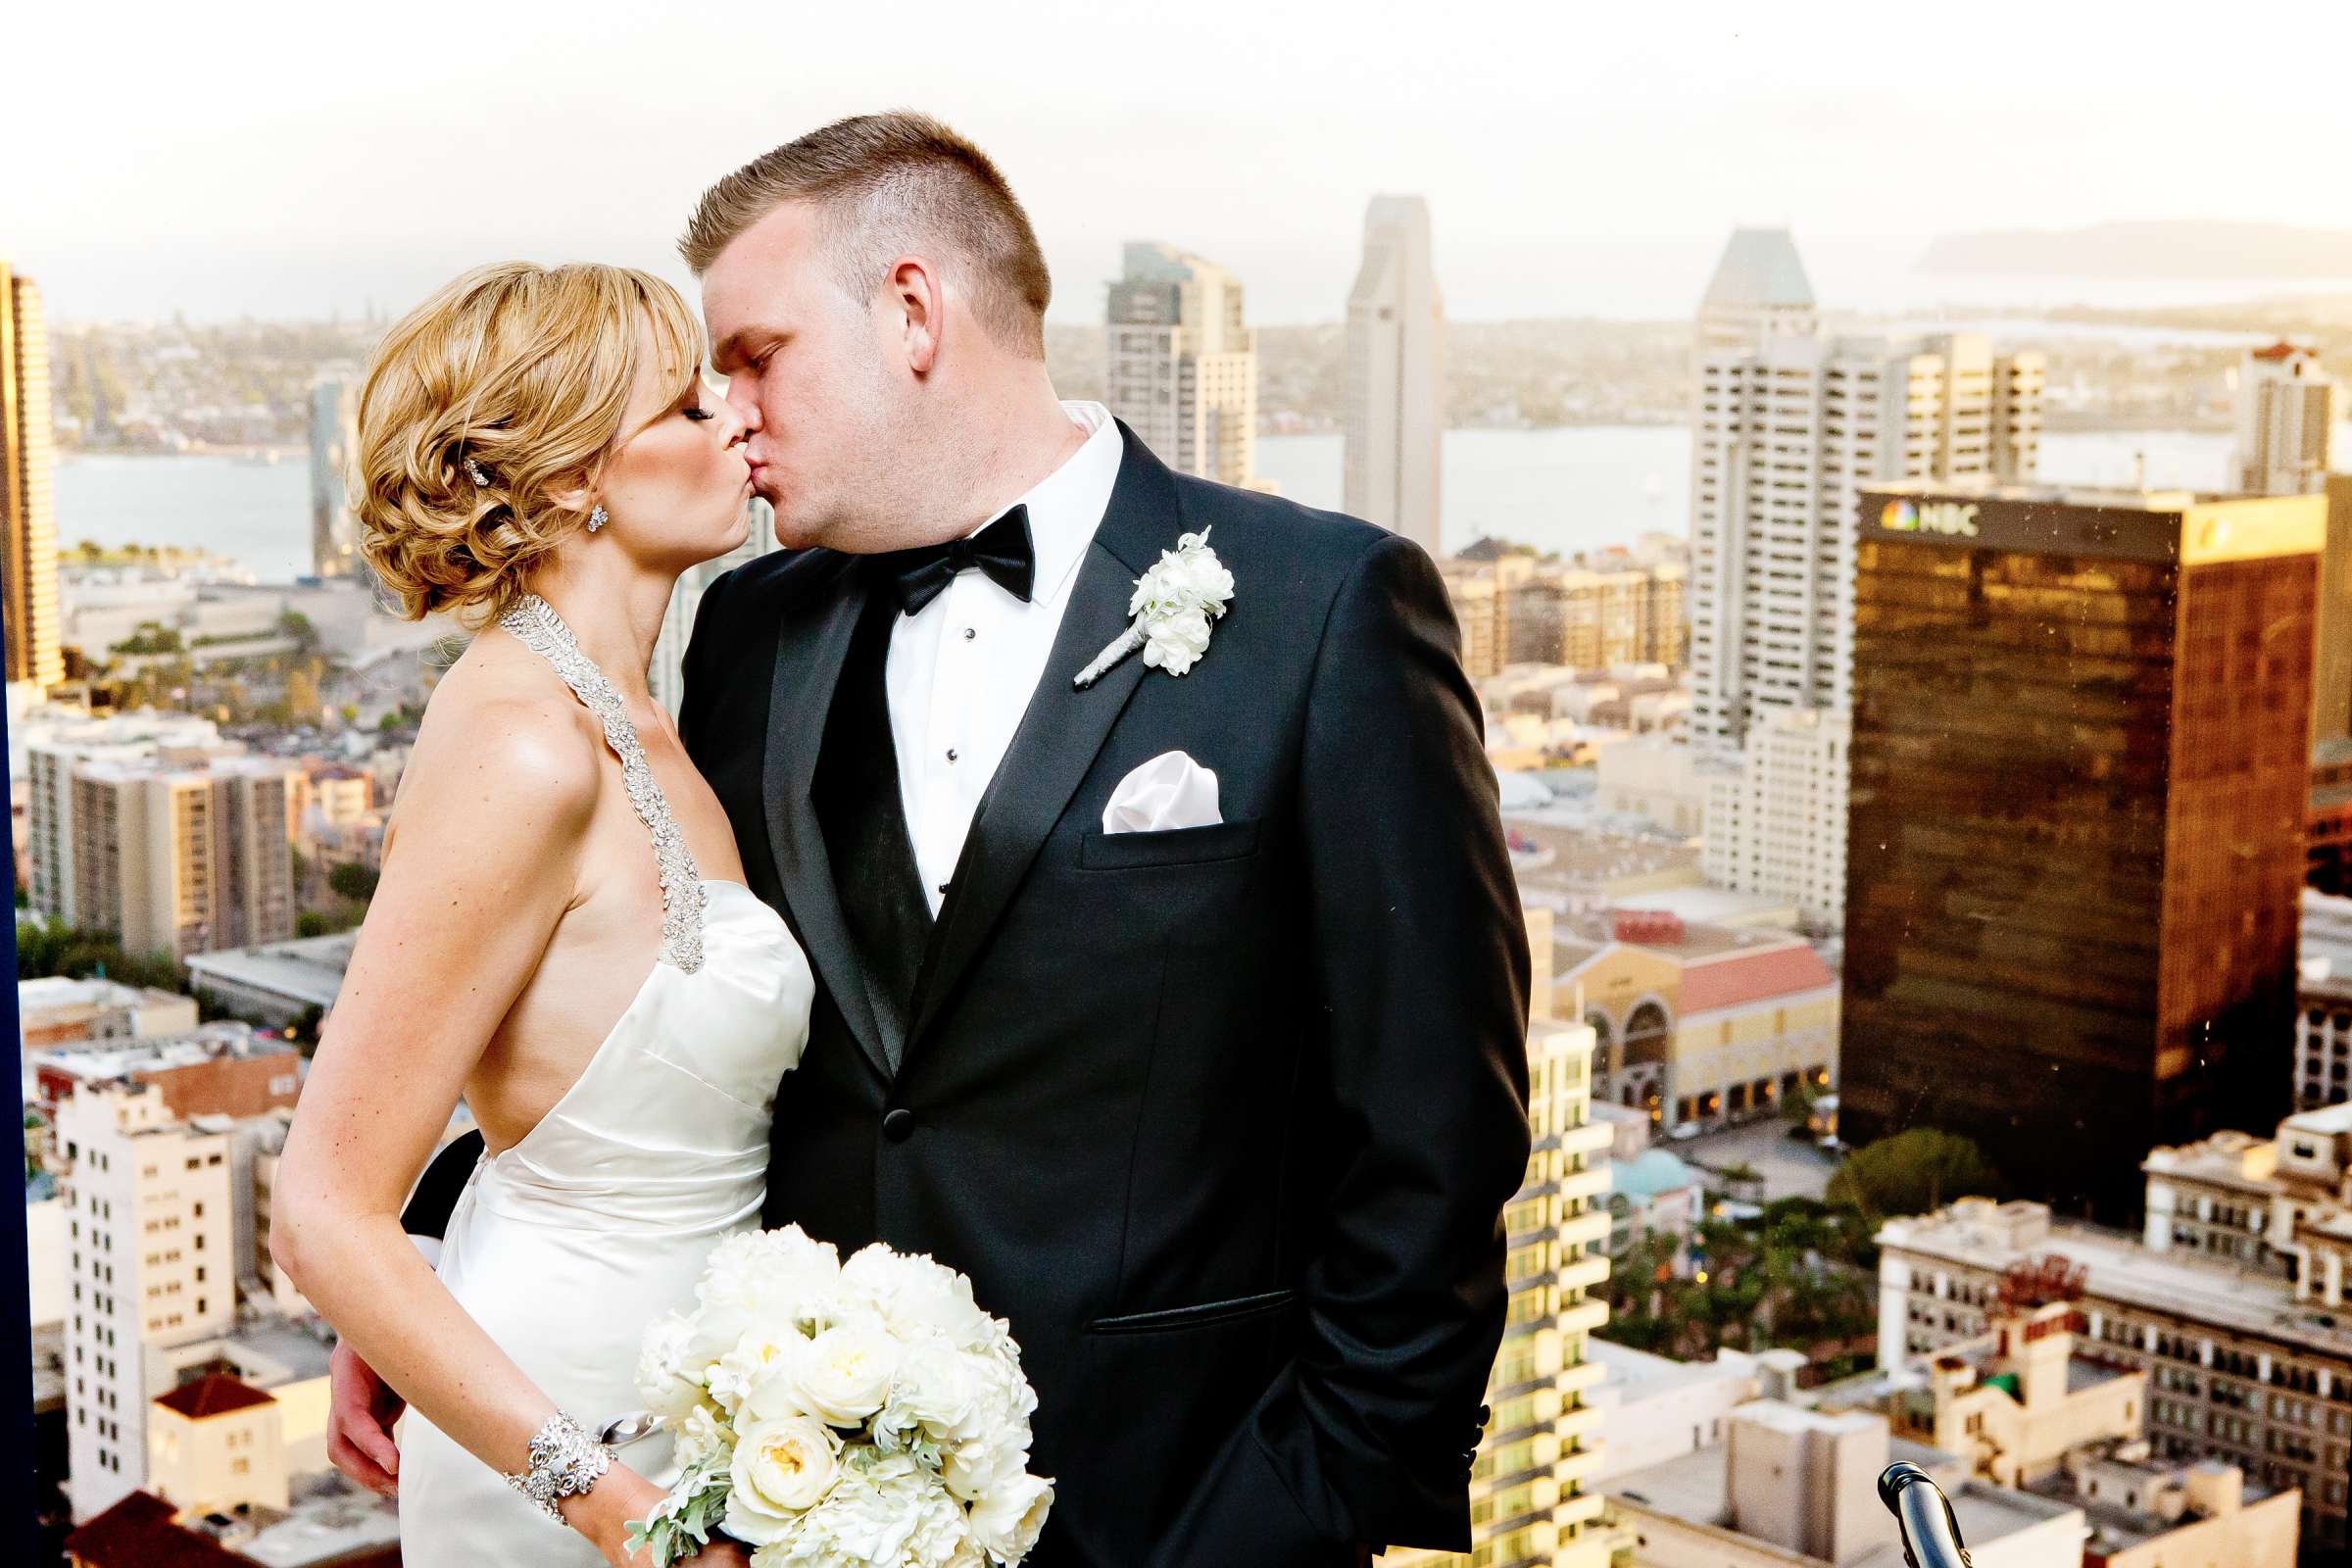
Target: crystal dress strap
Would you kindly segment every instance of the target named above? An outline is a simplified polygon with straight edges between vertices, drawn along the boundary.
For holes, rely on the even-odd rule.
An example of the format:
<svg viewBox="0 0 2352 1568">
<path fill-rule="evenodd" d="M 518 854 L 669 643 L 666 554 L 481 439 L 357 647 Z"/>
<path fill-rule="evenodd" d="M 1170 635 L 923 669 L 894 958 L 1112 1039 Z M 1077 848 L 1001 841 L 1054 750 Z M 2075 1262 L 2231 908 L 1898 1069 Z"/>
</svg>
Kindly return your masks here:
<svg viewBox="0 0 2352 1568">
<path fill-rule="evenodd" d="M 583 653 L 569 627 L 544 599 L 529 594 L 501 615 L 500 626 L 548 662 L 585 707 L 601 721 L 607 743 L 620 760 L 625 790 L 634 810 L 652 834 L 664 910 L 662 959 L 686 973 L 700 969 L 703 959 L 703 920 L 706 892 L 690 851 L 678 829 L 622 699 L 598 666 Z"/>
</svg>

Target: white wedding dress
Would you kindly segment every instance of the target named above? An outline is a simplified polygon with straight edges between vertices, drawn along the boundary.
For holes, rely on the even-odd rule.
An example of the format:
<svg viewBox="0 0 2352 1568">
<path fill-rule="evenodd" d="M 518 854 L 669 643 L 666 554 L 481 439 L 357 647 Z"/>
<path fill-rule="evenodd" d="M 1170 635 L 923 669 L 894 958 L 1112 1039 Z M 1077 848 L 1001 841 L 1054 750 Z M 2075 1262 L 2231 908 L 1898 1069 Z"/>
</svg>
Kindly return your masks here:
<svg viewBox="0 0 2352 1568">
<path fill-rule="evenodd" d="M 543 655 L 603 724 L 634 806 L 654 836 L 664 895 L 664 943 L 650 975 L 571 1088 L 523 1140 L 478 1164 L 450 1220 L 437 1271 L 459 1301 L 545 1394 L 591 1431 L 643 1403 L 633 1381 L 643 1329 L 667 1311 L 690 1306 L 708 1252 L 727 1234 L 757 1226 L 764 1194 L 773 1095 L 806 1045 L 813 979 L 782 918 L 741 884 L 700 879 L 618 698 L 551 610 L 533 599 L 501 623 Z M 490 1468 L 411 1409 L 400 1433 L 399 1501 L 403 1560 L 414 1568 L 594 1568 L 604 1560 L 583 1537 L 546 1518 Z M 620 1450 L 619 1460 L 664 1484 L 672 1479 L 667 1437 L 659 1434 Z"/>
</svg>

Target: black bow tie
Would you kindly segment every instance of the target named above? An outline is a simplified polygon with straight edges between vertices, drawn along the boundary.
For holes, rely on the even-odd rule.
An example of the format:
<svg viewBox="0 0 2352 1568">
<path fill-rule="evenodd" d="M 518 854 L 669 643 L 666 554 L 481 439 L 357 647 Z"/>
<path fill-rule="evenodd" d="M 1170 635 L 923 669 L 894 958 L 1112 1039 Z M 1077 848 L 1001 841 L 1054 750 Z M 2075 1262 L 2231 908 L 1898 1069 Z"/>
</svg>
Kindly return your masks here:
<svg viewBox="0 0 2352 1568">
<path fill-rule="evenodd" d="M 1017 599 L 1028 603 L 1032 598 L 1035 570 L 1034 547 L 1025 507 L 1016 505 L 976 535 L 942 544 L 896 552 L 875 558 L 876 568 L 893 584 L 906 614 L 914 615 L 948 587 L 956 575 L 966 569 L 978 569 Z"/>
</svg>

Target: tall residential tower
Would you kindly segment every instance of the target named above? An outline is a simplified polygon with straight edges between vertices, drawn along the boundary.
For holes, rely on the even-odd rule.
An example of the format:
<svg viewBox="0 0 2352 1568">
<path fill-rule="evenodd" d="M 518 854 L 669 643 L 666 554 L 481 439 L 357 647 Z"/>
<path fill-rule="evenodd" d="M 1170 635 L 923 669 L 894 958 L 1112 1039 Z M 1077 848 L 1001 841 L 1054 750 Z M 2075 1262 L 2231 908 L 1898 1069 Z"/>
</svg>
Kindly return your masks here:
<svg viewBox="0 0 2352 1568">
<path fill-rule="evenodd" d="M 1440 552 L 1444 327 L 1442 301 L 1433 270 L 1430 216 L 1426 201 L 1419 196 L 1375 196 L 1366 213 L 1361 266 L 1348 299 L 1344 510 L 1413 540 L 1434 557 Z"/>
<path fill-rule="evenodd" d="M 1133 241 L 1125 247 L 1123 276 L 1110 285 L 1106 332 L 1106 403 L 1165 464 L 1181 471 L 1238 486 L 1253 485 L 1258 375 L 1254 332 L 1245 324 L 1242 284 L 1221 267 L 1164 244 Z"/>
<path fill-rule="evenodd" d="M 0 261 L 0 619 L 5 621 L 5 681 L 44 689 L 63 680 L 55 530 L 51 490 L 54 461 L 47 339 L 39 293 L 33 282 Z"/>
</svg>

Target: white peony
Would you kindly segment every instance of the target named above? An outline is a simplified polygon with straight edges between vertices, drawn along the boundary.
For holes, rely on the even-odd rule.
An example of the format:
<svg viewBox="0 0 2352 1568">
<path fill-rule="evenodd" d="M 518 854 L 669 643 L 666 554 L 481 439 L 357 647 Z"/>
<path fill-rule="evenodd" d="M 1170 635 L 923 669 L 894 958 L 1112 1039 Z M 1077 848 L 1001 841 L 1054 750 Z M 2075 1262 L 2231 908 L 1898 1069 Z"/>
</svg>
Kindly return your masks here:
<svg viewBox="0 0 2352 1568">
<path fill-rule="evenodd" d="M 819 1504 L 841 1475 L 837 1437 L 818 1422 L 802 1416 L 756 1423 L 741 1433 L 729 1467 L 730 1487 L 723 1529 L 740 1540 L 757 1545 L 779 1540 L 800 1514 Z"/>
<path fill-rule="evenodd" d="M 970 1528 L 981 1545 L 1001 1563 L 1018 1562 L 1035 1546 L 1053 1501 L 1053 1487 L 1049 1481 L 1022 1473 L 992 1487 L 973 1504 L 969 1518 Z"/>
<path fill-rule="evenodd" d="M 963 1354 L 941 1341 L 915 1345 L 902 1357 L 887 1400 L 876 1420 L 876 1426 L 904 1433 L 919 1426 L 941 1440 L 963 1435 L 981 1409 L 982 1383 Z"/>
<path fill-rule="evenodd" d="M 800 1348 L 785 1372 L 786 1386 L 802 1409 L 835 1426 L 854 1429 L 880 1410 L 888 1397 L 902 1352 L 900 1343 L 874 1325 L 853 1322 L 827 1329 Z"/>
<path fill-rule="evenodd" d="M 975 1304 L 969 1279 L 924 1255 L 901 1255 L 878 1244 L 861 1250 L 842 1266 L 843 1287 L 863 1300 L 896 1336 L 910 1341 L 937 1334 L 958 1348 L 976 1348 L 989 1342 L 995 1322 Z"/>
</svg>

